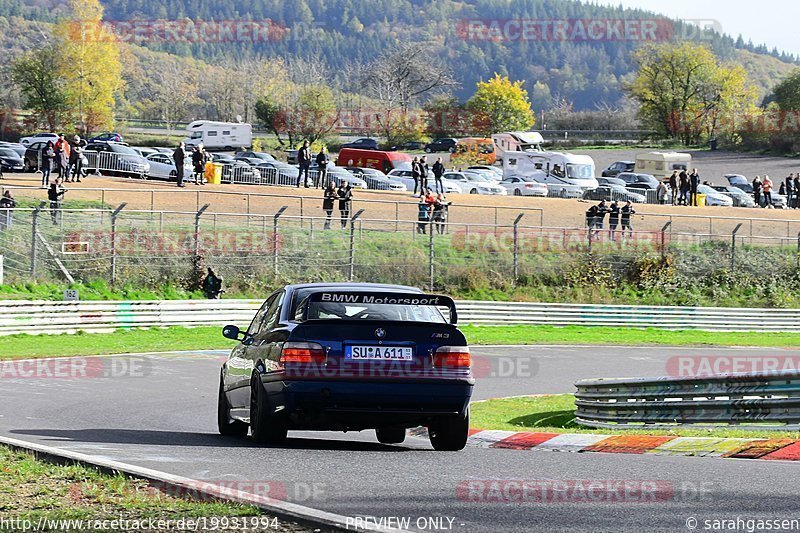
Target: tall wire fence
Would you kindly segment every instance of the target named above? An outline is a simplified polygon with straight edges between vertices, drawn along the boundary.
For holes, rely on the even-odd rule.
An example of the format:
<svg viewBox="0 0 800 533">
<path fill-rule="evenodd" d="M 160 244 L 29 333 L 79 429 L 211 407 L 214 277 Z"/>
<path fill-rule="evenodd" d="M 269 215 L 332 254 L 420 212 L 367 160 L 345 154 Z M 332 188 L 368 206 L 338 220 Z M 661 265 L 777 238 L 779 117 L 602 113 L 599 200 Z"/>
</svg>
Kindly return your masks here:
<svg viewBox="0 0 800 533">
<path fill-rule="evenodd" d="M 150 286 L 181 281 L 195 287 L 209 266 L 232 283 L 247 285 L 249 281 L 262 280 L 301 282 L 346 280 L 401 283 L 430 288 L 468 287 L 479 279 L 501 279 L 508 284 L 533 280 L 554 284 L 589 276 L 599 264 L 610 276 L 625 277 L 643 261 L 667 263 L 687 276 L 701 276 L 720 270 L 756 275 L 768 268 L 772 275 L 796 269 L 800 258 L 800 237 L 756 236 L 743 232 L 741 224 L 730 232 L 687 233 L 675 230 L 669 220 L 658 229 L 629 231 L 525 225 L 520 212 L 514 221 L 498 224 L 371 218 L 368 209 L 360 209 L 342 216 L 338 210 L 327 216 L 301 216 L 284 207 L 268 214 L 210 212 L 206 204 L 197 210 L 175 211 L 133 210 L 122 204 L 113 209 L 52 209 L 44 202 L 37 208 L 0 210 L 0 246 L 6 282 L 104 280 L 108 282 Z"/>
</svg>

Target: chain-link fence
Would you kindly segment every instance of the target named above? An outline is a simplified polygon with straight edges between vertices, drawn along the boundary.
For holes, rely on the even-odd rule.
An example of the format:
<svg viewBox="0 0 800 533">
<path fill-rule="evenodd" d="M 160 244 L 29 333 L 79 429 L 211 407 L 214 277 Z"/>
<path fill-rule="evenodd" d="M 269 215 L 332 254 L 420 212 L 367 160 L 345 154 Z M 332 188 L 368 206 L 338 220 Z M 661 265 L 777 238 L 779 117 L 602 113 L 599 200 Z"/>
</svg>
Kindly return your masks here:
<svg viewBox="0 0 800 533">
<path fill-rule="evenodd" d="M 679 233 L 667 222 L 659 230 L 579 229 L 524 225 L 520 215 L 512 223 L 498 224 L 370 218 L 368 210 L 319 216 L 300 216 L 282 208 L 271 214 L 215 213 L 204 206 L 193 212 L 134 210 L 121 205 L 114 209 L 52 209 L 44 202 L 37 208 L 0 211 L 0 255 L 4 256 L 5 282 L 97 280 L 148 287 L 174 283 L 195 287 L 210 266 L 230 284 L 247 287 L 260 280 L 303 282 L 345 280 L 399 283 L 439 289 L 478 287 L 488 281 L 494 286 L 512 286 L 516 283 L 563 284 L 606 283 L 613 279 L 638 279 L 642 276 L 665 276 L 672 272 L 695 278 L 722 270 L 739 275 L 760 276 L 766 271 L 772 276 L 796 271 L 800 254 L 800 238 L 756 237 L 740 233 L 741 223 L 733 233 Z"/>
</svg>

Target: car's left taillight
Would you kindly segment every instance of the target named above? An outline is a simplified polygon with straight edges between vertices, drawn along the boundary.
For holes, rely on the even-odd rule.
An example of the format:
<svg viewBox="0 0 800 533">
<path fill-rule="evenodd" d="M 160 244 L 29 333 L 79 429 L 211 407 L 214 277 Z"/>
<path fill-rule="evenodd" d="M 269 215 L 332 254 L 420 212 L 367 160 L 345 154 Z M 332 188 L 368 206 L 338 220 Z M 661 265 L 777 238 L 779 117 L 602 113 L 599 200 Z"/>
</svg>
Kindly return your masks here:
<svg viewBox="0 0 800 533">
<path fill-rule="evenodd" d="M 434 366 L 438 369 L 469 369 L 471 365 L 471 357 L 469 347 L 465 346 L 443 346 L 438 348 L 434 354 L 433 361 Z"/>
<path fill-rule="evenodd" d="M 320 345 L 316 343 L 304 342 L 286 342 L 283 347 L 280 358 L 281 365 L 290 364 L 325 364 L 327 356 L 325 349 Z"/>
</svg>

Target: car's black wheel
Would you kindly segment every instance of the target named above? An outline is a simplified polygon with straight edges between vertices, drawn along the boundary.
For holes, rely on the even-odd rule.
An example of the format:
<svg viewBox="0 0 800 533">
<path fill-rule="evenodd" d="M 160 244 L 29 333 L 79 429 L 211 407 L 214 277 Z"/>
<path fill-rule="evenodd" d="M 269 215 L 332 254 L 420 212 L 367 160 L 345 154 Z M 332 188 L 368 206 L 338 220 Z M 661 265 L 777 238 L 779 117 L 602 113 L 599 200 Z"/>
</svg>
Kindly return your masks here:
<svg viewBox="0 0 800 533">
<path fill-rule="evenodd" d="M 273 415 L 266 392 L 258 376 L 254 374 L 251 380 L 250 428 L 252 437 L 255 442 L 262 443 L 280 443 L 286 440 L 288 431 L 285 421 L 279 416 Z"/>
<path fill-rule="evenodd" d="M 381 428 L 376 428 L 376 436 L 378 441 L 383 444 L 398 444 L 404 442 L 406 435 L 406 430 L 402 427 L 385 427 Z"/>
<path fill-rule="evenodd" d="M 432 149 L 428 147 L 427 147 L 424 149 L 425 153 L 432 153 Z"/>
<path fill-rule="evenodd" d="M 517 189 L 514 190 L 514 195 L 517 196 L 522 196 L 521 190 L 517 188 Z"/>
<path fill-rule="evenodd" d="M 452 154 L 453 153 L 455 153 L 455 149 L 456 148 L 452 147 L 448 149 L 448 152 Z"/>
<path fill-rule="evenodd" d="M 470 194 L 476 194 L 478 193 L 477 189 L 472 189 L 470 192 Z"/>
<path fill-rule="evenodd" d="M 177 182 L 177 171 L 171 171 L 169 176 L 168 181 L 172 182 L 173 181 Z"/>
<path fill-rule="evenodd" d="M 230 413 L 230 406 L 224 391 L 224 387 L 222 377 L 220 379 L 218 401 L 218 429 L 220 434 L 227 436 L 243 437 L 247 435 L 248 425 L 238 420 L 231 420 Z"/>
<path fill-rule="evenodd" d="M 429 435 L 430 441 L 434 449 L 438 451 L 457 451 L 462 450 L 465 446 L 467 441 L 469 429 L 469 408 L 464 415 L 452 417 L 441 420 L 429 426 Z"/>
</svg>

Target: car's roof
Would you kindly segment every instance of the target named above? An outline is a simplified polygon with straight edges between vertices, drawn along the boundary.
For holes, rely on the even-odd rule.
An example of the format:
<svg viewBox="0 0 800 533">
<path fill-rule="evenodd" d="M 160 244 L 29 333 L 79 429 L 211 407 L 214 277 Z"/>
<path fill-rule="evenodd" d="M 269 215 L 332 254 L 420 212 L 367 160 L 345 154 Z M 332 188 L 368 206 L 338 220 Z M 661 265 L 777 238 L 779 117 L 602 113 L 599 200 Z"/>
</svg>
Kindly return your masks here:
<svg viewBox="0 0 800 533">
<path fill-rule="evenodd" d="M 341 282 L 331 282 L 327 283 L 324 282 L 320 283 L 309 283 L 288 285 L 284 288 L 294 290 L 311 288 L 330 289 L 354 289 L 368 291 L 376 291 L 389 289 L 398 290 L 407 290 L 415 292 L 422 292 L 418 288 L 410 286 L 395 284 L 363 283 Z"/>
</svg>

